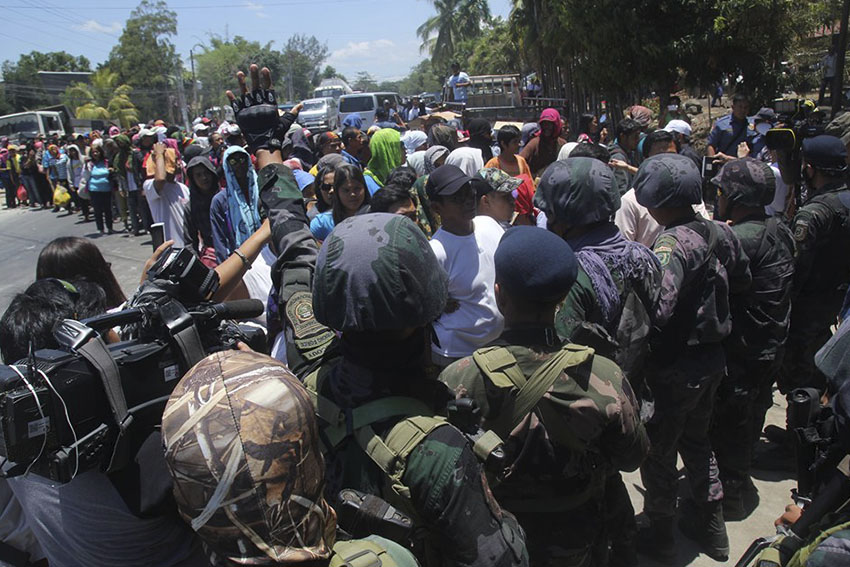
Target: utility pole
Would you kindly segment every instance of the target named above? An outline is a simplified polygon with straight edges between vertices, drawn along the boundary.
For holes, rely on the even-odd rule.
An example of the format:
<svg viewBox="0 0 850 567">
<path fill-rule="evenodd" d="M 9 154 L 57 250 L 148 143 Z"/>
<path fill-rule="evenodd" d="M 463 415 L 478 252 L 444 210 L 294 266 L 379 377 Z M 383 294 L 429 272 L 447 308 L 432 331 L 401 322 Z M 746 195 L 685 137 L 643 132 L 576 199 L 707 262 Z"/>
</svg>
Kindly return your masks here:
<svg viewBox="0 0 850 567">
<path fill-rule="evenodd" d="M 197 81 L 195 73 L 195 69 L 193 56 L 193 52 L 194 46 L 190 50 L 190 59 L 192 76 L 193 94 L 193 114 L 198 115 L 199 113 L 199 106 L 197 85 Z"/>
<path fill-rule="evenodd" d="M 833 118 L 842 106 L 843 98 L 842 90 L 847 44 L 847 32 L 848 20 L 850 17 L 850 0 L 843 0 L 843 7 L 836 55 L 835 70 L 831 92 L 832 112 Z"/>
<path fill-rule="evenodd" d="M 177 98 L 180 109 L 180 116 L 182 119 L 185 130 L 190 131 L 191 127 L 188 116 L 187 109 L 187 105 L 185 96 L 182 72 L 182 62 L 178 55 L 177 60 L 176 78 L 177 88 Z"/>
</svg>

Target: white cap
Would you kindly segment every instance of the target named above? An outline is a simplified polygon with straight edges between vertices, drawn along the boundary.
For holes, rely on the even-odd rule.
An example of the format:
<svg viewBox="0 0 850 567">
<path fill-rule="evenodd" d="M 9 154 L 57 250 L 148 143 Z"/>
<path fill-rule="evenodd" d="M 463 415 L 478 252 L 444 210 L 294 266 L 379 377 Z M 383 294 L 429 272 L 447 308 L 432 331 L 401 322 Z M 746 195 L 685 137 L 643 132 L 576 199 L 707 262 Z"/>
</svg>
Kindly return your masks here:
<svg viewBox="0 0 850 567">
<path fill-rule="evenodd" d="M 203 123 L 199 123 L 194 125 L 193 130 L 196 134 L 197 133 L 202 130 L 209 130 L 209 126 Z"/>
<path fill-rule="evenodd" d="M 138 132 L 139 138 L 141 138 L 149 136 L 155 136 L 158 134 L 157 133 L 154 129 L 150 128 L 143 128 Z"/>
<path fill-rule="evenodd" d="M 691 137 L 692 130 L 691 126 L 686 122 L 682 120 L 674 119 L 669 122 L 664 128 L 663 130 L 669 132 L 673 132 L 681 134 L 687 137 Z"/>
</svg>

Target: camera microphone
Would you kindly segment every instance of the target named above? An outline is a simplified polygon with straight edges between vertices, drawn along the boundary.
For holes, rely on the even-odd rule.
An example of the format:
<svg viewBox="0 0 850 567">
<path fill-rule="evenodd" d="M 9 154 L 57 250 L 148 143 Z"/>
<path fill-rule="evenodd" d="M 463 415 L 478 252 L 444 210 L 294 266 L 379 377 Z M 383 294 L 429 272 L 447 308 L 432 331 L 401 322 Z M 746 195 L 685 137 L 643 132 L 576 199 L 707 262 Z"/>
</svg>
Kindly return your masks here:
<svg viewBox="0 0 850 567">
<path fill-rule="evenodd" d="M 210 305 L 208 308 L 212 315 L 220 319 L 228 319 L 239 320 L 248 319 L 260 316 L 263 314 L 265 307 L 262 301 L 255 299 L 241 299 L 232 301 Z"/>
</svg>

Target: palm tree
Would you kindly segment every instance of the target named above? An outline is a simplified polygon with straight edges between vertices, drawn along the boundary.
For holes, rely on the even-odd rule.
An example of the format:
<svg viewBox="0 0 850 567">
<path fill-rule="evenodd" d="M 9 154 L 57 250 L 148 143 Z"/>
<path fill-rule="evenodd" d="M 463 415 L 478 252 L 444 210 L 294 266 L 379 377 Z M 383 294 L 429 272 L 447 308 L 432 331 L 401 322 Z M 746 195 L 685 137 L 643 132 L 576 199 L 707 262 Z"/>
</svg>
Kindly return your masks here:
<svg viewBox="0 0 850 567">
<path fill-rule="evenodd" d="M 437 13 L 417 28 L 417 34 L 422 40 L 421 51 L 429 53 L 436 69 L 444 65 L 451 59 L 459 42 L 480 35 L 482 23 L 488 22 L 490 14 L 487 0 L 432 0 Z"/>
<path fill-rule="evenodd" d="M 76 82 L 70 85 L 65 91 L 64 100 L 67 105 L 75 109 L 75 116 L 81 119 L 95 119 L 116 120 L 124 127 L 130 127 L 133 123 L 138 122 L 138 111 L 130 98 L 132 87 L 126 84 L 116 85 L 118 81 L 118 74 L 104 68 L 91 75 L 89 84 Z"/>
</svg>

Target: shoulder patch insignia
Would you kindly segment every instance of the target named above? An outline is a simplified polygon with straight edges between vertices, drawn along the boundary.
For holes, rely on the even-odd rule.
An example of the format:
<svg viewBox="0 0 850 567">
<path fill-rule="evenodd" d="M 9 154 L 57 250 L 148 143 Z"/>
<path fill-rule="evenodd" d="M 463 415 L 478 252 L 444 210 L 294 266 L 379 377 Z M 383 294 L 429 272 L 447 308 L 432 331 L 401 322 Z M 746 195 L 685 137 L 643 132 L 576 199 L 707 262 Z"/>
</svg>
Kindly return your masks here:
<svg viewBox="0 0 850 567">
<path fill-rule="evenodd" d="M 295 292 L 286 304 L 286 316 L 292 326 L 296 338 L 301 338 L 314 333 L 323 329 L 323 327 L 314 317 L 312 303 L 312 293 L 305 291 Z"/>
<path fill-rule="evenodd" d="M 674 249 L 676 245 L 676 239 L 669 236 L 661 236 L 655 244 L 653 251 L 657 256 L 662 267 L 666 266 L 670 261 Z"/>
<path fill-rule="evenodd" d="M 794 235 L 794 239 L 797 241 L 803 241 L 807 239 L 808 233 L 808 225 L 805 223 L 799 223 L 795 226 Z"/>
</svg>

